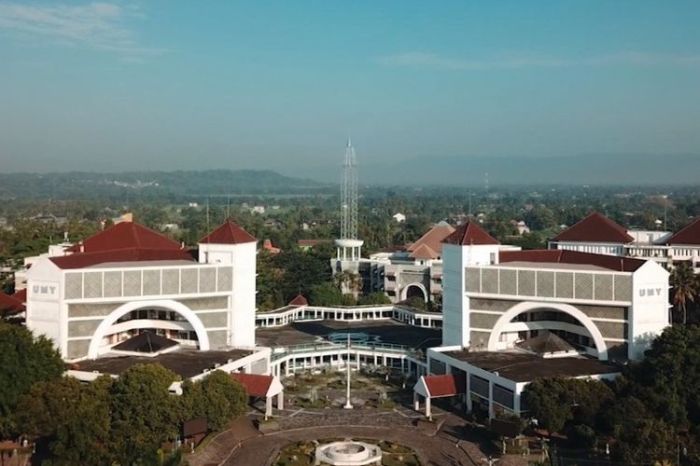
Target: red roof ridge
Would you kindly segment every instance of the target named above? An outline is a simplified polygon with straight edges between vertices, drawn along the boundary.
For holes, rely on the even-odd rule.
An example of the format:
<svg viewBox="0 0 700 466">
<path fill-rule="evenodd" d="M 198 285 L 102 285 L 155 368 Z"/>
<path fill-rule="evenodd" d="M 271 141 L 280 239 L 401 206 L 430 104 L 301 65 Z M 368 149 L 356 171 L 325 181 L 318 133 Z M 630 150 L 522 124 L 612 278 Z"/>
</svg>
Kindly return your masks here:
<svg viewBox="0 0 700 466">
<path fill-rule="evenodd" d="M 231 373 L 232 378 L 242 384 L 245 388 L 248 395 L 254 397 L 266 397 L 274 378 L 272 375 L 265 375 L 242 373 Z"/>
<path fill-rule="evenodd" d="M 497 245 L 501 243 L 482 228 L 482 227 L 472 220 L 468 220 L 468 221 L 459 226 L 454 232 L 444 239 L 443 243 L 459 245 Z"/>
<path fill-rule="evenodd" d="M 511 251 L 501 251 L 499 255 L 499 263 L 518 262 L 553 263 L 569 264 L 592 265 L 615 271 L 626 272 L 634 272 L 648 261 L 627 257 L 598 254 L 567 250 L 563 249 L 537 249 L 535 250 Z"/>
<path fill-rule="evenodd" d="M 199 244 L 240 244 L 244 243 L 257 242 L 257 239 L 246 231 L 231 219 L 227 219 L 225 222 L 200 240 Z"/>
<path fill-rule="evenodd" d="M 288 304 L 288 305 L 293 306 L 305 306 L 309 304 L 307 299 L 300 293 L 292 299 Z"/>
<path fill-rule="evenodd" d="M 629 243 L 635 240 L 629 235 L 626 228 L 620 225 L 601 213 L 594 211 L 570 227 L 561 232 L 551 240 L 554 241 L 583 241 L 613 243 Z"/>
<path fill-rule="evenodd" d="M 466 380 L 453 374 L 444 374 L 442 375 L 427 375 L 423 376 L 423 380 L 431 398 L 436 397 L 454 396 L 465 392 L 466 388 Z"/>
<path fill-rule="evenodd" d="M 675 244 L 682 245 L 700 245 L 700 217 L 695 217 L 692 221 L 670 237 L 665 243 L 669 245 Z"/>
<path fill-rule="evenodd" d="M 62 269 L 73 269 L 84 268 L 105 263 L 116 262 L 162 261 L 169 260 L 178 260 L 193 261 L 193 257 L 187 250 L 181 249 L 158 249 L 136 248 L 122 249 L 91 252 L 77 253 L 64 256 L 58 256 L 49 258 L 55 265 Z"/>
<path fill-rule="evenodd" d="M 174 250 L 182 249 L 181 244 L 161 233 L 140 224 L 133 222 L 122 222 L 114 225 L 91 236 L 68 249 L 67 251 L 77 253 L 99 252 L 138 248 L 149 249 Z"/>
<path fill-rule="evenodd" d="M 5 313 L 9 315 L 18 314 L 25 311 L 25 307 L 23 303 L 14 297 L 6 294 L 0 291 L 0 312 Z"/>
</svg>

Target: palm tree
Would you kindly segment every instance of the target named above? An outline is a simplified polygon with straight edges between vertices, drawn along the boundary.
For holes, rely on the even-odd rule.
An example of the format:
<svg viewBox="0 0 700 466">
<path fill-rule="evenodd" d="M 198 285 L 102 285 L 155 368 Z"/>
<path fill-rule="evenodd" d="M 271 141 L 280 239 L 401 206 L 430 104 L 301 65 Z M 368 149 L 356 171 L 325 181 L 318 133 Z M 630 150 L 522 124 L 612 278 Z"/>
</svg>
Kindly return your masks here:
<svg viewBox="0 0 700 466">
<path fill-rule="evenodd" d="M 672 298 L 674 307 L 683 311 L 683 324 L 687 324 L 687 302 L 693 302 L 698 294 L 698 281 L 689 263 L 683 262 L 674 268 L 671 274 L 670 279 L 672 287 Z"/>
</svg>

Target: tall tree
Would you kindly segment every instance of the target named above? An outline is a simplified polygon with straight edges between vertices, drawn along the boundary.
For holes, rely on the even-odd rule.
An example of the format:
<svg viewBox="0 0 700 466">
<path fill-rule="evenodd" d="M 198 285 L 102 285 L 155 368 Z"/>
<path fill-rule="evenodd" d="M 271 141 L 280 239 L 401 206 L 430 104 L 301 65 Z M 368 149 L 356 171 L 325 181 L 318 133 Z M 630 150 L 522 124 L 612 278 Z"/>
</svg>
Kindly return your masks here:
<svg viewBox="0 0 700 466">
<path fill-rule="evenodd" d="M 122 463 L 130 465 L 152 457 L 164 441 L 176 438 L 181 414 L 179 411 L 180 403 L 175 396 L 170 394 L 168 389 L 178 376 L 158 364 L 137 364 L 122 373 L 112 386 L 112 433 L 117 460 Z"/>
<path fill-rule="evenodd" d="M 672 298 L 674 307 L 682 311 L 683 319 L 683 324 L 687 324 L 687 304 L 694 301 L 698 293 L 698 281 L 690 264 L 686 262 L 682 262 L 675 267 L 671 274 L 670 280 L 672 288 Z"/>
<path fill-rule="evenodd" d="M 42 336 L 35 338 L 29 330 L 23 327 L 6 323 L 0 320 L 0 382 L 0 434 L 0 438 L 17 433 L 15 419 L 16 406 L 20 396 L 28 391 L 33 384 L 37 382 L 52 380 L 59 378 L 64 370 L 64 365 L 58 352 L 49 340 Z"/>
</svg>

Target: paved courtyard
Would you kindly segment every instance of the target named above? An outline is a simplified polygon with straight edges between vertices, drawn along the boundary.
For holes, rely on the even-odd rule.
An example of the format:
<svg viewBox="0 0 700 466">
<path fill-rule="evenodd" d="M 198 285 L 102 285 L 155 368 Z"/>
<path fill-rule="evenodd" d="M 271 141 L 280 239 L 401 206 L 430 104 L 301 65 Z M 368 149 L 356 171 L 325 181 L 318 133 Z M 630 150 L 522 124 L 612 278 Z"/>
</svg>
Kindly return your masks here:
<svg viewBox="0 0 700 466">
<path fill-rule="evenodd" d="M 435 418 L 440 430 L 422 428 L 416 424 L 419 414 L 404 408 L 398 408 L 392 411 L 348 411 L 340 409 L 286 411 L 278 418 L 279 430 L 264 435 L 253 430 L 250 419 L 237 420 L 231 429 L 214 438 L 210 443 L 187 460 L 193 466 L 267 466 L 273 463 L 282 448 L 291 443 L 335 437 L 384 440 L 411 447 L 418 456 L 423 466 L 480 466 L 484 464 L 485 454 L 476 443 L 464 440 L 464 420 L 449 413 L 439 412 Z M 499 460 L 499 466 L 524 466 L 528 463 L 522 458 L 510 456 Z M 257 413 L 251 413 L 251 418 L 257 417 Z"/>
<path fill-rule="evenodd" d="M 363 321 L 355 322 L 324 320 L 325 321 L 296 322 L 283 327 L 267 328 L 260 328 L 256 330 L 256 340 L 259 345 L 272 347 L 289 346 L 307 343 L 322 342 L 330 333 L 349 330 L 368 334 L 371 342 L 393 344 L 423 349 L 441 345 L 441 329 L 422 328 L 408 325 L 393 320 L 379 321 Z"/>
</svg>

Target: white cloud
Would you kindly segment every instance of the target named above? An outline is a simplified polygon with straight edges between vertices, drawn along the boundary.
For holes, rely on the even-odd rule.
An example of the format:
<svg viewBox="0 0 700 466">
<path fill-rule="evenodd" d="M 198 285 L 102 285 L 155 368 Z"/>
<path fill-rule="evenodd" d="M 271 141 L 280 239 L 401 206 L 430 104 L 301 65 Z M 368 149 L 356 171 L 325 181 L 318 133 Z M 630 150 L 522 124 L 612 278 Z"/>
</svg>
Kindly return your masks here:
<svg viewBox="0 0 700 466">
<path fill-rule="evenodd" d="M 138 43 L 134 34 L 127 24 L 128 20 L 143 17 L 131 8 L 123 8 L 117 4 L 96 2 L 80 5 L 51 4 L 43 5 L 29 5 L 20 3 L 0 1 L 0 29 L 33 36 L 41 36 L 49 40 L 99 50 L 114 52 L 130 57 L 141 57 L 147 55 L 155 55 L 163 52 L 163 50 L 143 47 Z"/>
<path fill-rule="evenodd" d="M 662 65 L 671 66 L 691 66 L 700 65 L 700 55 L 679 55 L 630 52 L 573 59 L 530 55 L 508 56 L 485 60 L 472 60 L 446 57 L 431 53 L 419 52 L 408 52 L 380 57 L 376 60 L 382 65 L 396 67 L 417 67 L 456 70 L 475 70 L 512 69 L 534 67 L 544 68 L 586 66 L 625 65 L 652 66 Z"/>
</svg>

